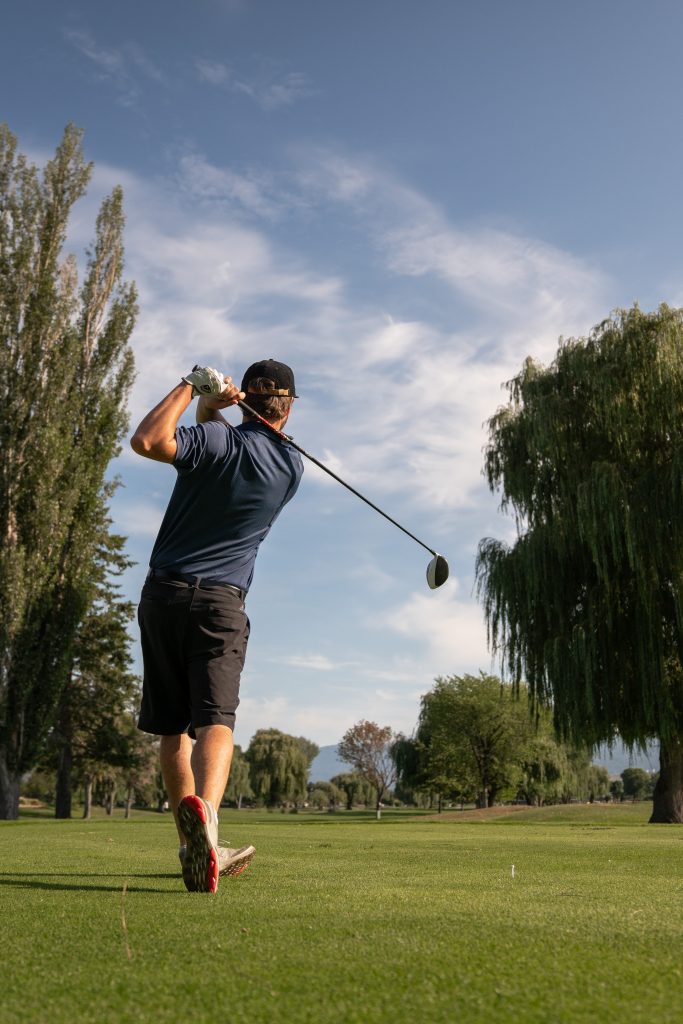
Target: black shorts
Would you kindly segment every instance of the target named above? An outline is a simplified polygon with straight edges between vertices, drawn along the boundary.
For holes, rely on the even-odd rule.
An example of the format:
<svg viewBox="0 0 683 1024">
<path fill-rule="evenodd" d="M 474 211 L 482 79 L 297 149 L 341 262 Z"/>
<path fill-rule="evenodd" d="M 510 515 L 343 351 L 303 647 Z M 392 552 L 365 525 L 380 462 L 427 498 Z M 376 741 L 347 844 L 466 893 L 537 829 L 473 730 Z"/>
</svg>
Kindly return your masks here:
<svg viewBox="0 0 683 1024">
<path fill-rule="evenodd" d="M 193 738 L 197 727 L 221 723 L 234 729 L 236 709 L 239 703 L 239 687 L 249 634 L 249 623 L 242 601 L 236 593 L 219 586 L 196 587 L 177 582 L 150 579 L 144 585 L 138 610 L 144 669 L 142 702 L 138 726 L 143 731 L 159 735 L 175 735 L 188 731 Z"/>
</svg>

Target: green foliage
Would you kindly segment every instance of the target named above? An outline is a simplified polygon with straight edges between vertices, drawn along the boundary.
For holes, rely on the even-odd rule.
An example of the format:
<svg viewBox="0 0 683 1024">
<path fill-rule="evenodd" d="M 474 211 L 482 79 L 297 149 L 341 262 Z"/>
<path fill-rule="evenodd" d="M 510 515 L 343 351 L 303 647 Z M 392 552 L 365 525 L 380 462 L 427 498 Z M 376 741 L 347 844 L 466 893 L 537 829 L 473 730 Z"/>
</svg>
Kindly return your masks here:
<svg viewBox="0 0 683 1024">
<path fill-rule="evenodd" d="M 624 789 L 623 780 L 619 779 L 610 781 L 609 791 L 611 796 L 614 801 L 619 801 L 623 800 L 624 794 Z"/>
<path fill-rule="evenodd" d="M 48 738 L 42 762 L 58 769 L 59 779 L 56 813 L 58 817 L 70 817 L 71 783 L 82 783 L 86 776 L 94 780 L 130 763 L 133 776 L 137 770 L 147 777 L 149 770 L 146 741 L 129 728 L 130 713 L 138 701 L 139 679 L 132 671 L 129 628 L 133 615 L 133 604 L 122 599 L 119 586 L 113 580 L 132 564 L 123 552 L 124 537 L 110 533 L 110 521 L 106 518 L 96 526 L 98 543 L 91 569 L 91 603 L 77 629 L 72 650 L 73 659 L 67 684 L 61 694 L 55 726 Z"/>
<path fill-rule="evenodd" d="M 20 789 L 20 796 L 35 799 L 50 805 L 54 804 L 56 788 L 56 775 L 54 771 L 46 770 L 34 770 L 22 781 Z"/>
<path fill-rule="evenodd" d="M 536 734 L 531 737 L 521 757 L 520 764 L 521 774 L 518 786 L 518 795 L 530 805 L 541 806 L 575 795 L 568 786 L 569 778 L 569 762 L 566 746 L 555 738 L 545 716 L 538 722 Z"/>
<path fill-rule="evenodd" d="M 343 794 L 346 800 L 346 807 L 350 812 L 355 805 L 368 806 L 373 799 L 374 795 L 373 787 L 364 776 L 356 772 L 339 773 L 331 779 L 331 783 Z"/>
<path fill-rule="evenodd" d="M 310 762 L 318 748 L 312 743 L 284 733 L 276 729 L 263 729 L 256 732 L 245 755 L 250 767 L 251 786 L 256 797 L 263 800 L 269 807 L 291 802 L 296 804 L 306 797 Z"/>
<path fill-rule="evenodd" d="M 476 799 L 478 806 L 490 807 L 504 790 L 515 792 L 521 778 L 520 763 L 533 729 L 527 706 L 516 698 L 512 687 L 503 685 L 496 677 L 480 673 L 479 677 L 470 675 L 437 678 L 434 688 L 422 698 L 420 715 L 416 732 L 416 741 L 423 754 L 421 766 L 424 787 L 432 787 L 437 793 L 457 796 L 463 799 Z"/>
<path fill-rule="evenodd" d="M 551 713 L 540 707 L 535 715 L 530 717 L 525 688 L 502 684 L 498 678 L 480 673 L 479 677 L 466 675 L 438 679 L 433 689 L 422 698 L 420 715 L 415 734 L 411 739 L 400 735 L 392 747 L 401 785 L 437 800 L 440 811 L 444 801 L 476 802 L 481 807 L 491 806 L 496 800 L 521 799 L 534 806 L 599 796 L 606 792 L 602 777 L 591 764 L 589 749 L 560 741 L 554 734 Z"/>
<path fill-rule="evenodd" d="M 655 782 L 653 776 L 642 768 L 635 767 L 625 768 L 621 775 L 623 786 L 623 795 L 630 798 L 635 801 L 651 798 Z"/>
<path fill-rule="evenodd" d="M 92 566 L 100 523 L 110 494 L 103 481 L 106 468 L 118 449 L 126 424 L 125 402 L 133 379 L 133 358 L 128 342 L 137 311 L 134 287 L 122 283 L 123 195 L 118 187 L 102 204 L 82 286 L 78 288 L 75 259 L 62 254 L 71 207 L 84 192 L 92 170 L 82 157 L 82 133 L 70 125 L 42 176 L 16 149 L 16 141 L 5 125 L 0 127 L 0 476 L 0 790 L 0 816 L 12 815 L 18 777 L 36 762 L 52 723 L 73 662 L 76 633 L 93 599 Z"/>
<path fill-rule="evenodd" d="M 664 307 L 649 315 L 635 307 L 601 323 L 587 338 L 562 342 L 554 362 L 546 369 L 528 359 L 519 375 L 509 383 L 510 403 L 492 416 L 484 469 L 491 489 L 502 489 L 502 508 L 514 511 L 519 535 L 512 547 L 491 539 L 481 541 L 476 569 L 492 643 L 503 655 L 507 670 L 515 683 L 527 680 L 535 703 L 551 704 L 558 731 L 593 745 L 613 738 L 617 731 L 629 745 L 656 736 L 673 742 L 683 729 L 683 518 L 680 514 L 683 497 L 683 311 Z"/>
<path fill-rule="evenodd" d="M 337 806 L 342 805 L 346 800 L 346 793 L 331 781 L 319 781 L 309 784 L 308 790 L 308 797 L 307 801 L 310 807 L 322 810 L 335 810 Z"/>
<path fill-rule="evenodd" d="M 239 745 L 235 744 L 229 778 L 225 793 L 224 800 L 235 805 L 240 808 L 244 799 L 250 800 L 254 795 L 250 780 L 250 766 L 245 754 Z"/>
<path fill-rule="evenodd" d="M 296 737 L 296 740 L 300 747 L 307 761 L 310 770 L 312 763 L 320 752 L 319 746 L 312 741 L 304 737 Z"/>
</svg>

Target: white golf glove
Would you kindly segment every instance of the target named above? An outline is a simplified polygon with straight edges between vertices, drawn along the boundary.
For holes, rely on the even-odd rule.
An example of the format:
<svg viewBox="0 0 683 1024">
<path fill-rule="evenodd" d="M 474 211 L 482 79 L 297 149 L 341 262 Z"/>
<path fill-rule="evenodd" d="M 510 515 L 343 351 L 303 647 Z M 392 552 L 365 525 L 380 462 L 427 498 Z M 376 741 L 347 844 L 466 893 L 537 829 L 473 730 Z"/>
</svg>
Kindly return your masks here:
<svg viewBox="0 0 683 1024">
<path fill-rule="evenodd" d="M 180 379 L 192 386 L 192 396 L 193 398 L 203 395 L 220 395 L 226 387 L 223 374 L 216 370 L 210 367 L 202 367 L 196 364 L 191 372 Z"/>
</svg>

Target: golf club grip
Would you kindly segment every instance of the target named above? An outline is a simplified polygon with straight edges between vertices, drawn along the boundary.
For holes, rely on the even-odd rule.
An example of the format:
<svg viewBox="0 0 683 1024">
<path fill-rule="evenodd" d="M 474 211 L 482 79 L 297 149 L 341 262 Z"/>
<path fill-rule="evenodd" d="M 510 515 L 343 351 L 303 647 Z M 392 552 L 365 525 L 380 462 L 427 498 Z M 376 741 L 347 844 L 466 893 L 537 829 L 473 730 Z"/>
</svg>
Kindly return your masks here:
<svg viewBox="0 0 683 1024">
<path fill-rule="evenodd" d="M 294 447 L 297 451 L 308 459 L 378 513 L 433 555 L 436 556 L 437 553 L 371 501 L 359 492 L 316 458 L 306 451 L 289 436 L 275 427 L 267 420 L 242 400 L 238 400 L 237 404 L 245 411 L 253 416 L 270 429 L 277 437 Z"/>
</svg>

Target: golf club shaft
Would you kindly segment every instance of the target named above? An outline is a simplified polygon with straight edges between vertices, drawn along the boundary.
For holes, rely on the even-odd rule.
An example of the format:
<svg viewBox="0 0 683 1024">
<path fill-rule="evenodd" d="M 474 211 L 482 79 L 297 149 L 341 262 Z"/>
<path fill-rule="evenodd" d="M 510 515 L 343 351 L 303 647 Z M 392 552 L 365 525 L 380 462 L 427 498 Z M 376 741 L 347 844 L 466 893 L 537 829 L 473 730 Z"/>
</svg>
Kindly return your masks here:
<svg viewBox="0 0 683 1024">
<path fill-rule="evenodd" d="M 257 419 L 271 430 L 276 436 L 290 444 L 300 453 L 355 495 L 430 553 L 436 557 L 437 553 L 394 519 L 340 477 L 316 458 L 306 451 L 288 435 L 274 427 L 270 422 L 258 413 L 245 402 L 240 400 L 237 404 L 245 411 Z"/>
</svg>

